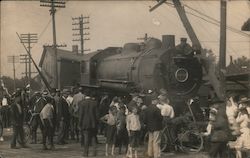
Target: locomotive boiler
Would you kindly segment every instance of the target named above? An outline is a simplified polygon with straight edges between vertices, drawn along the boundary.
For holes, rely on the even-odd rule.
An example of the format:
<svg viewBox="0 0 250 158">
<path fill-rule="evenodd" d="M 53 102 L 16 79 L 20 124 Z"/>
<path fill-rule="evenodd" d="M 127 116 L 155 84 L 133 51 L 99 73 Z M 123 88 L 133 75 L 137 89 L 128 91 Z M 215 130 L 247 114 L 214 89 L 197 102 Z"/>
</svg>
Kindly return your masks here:
<svg viewBox="0 0 250 158">
<path fill-rule="evenodd" d="M 202 78 L 202 67 L 192 48 L 186 43 L 186 39 L 182 39 L 182 43 L 175 47 L 174 40 L 174 36 L 170 35 L 164 35 L 162 41 L 158 39 L 152 38 L 143 44 L 133 43 L 126 43 L 122 49 L 116 48 L 98 51 L 90 55 L 86 55 L 82 64 L 81 85 L 87 87 L 92 87 L 115 91 L 119 92 L 128 93 L 134 90 L 143 91 L 151 90 L 158 91 L 162 88 L 166 89 L 171 96 L 176 97 L 187 98 L 195 95 L 200 85 Z"/>
</svg>

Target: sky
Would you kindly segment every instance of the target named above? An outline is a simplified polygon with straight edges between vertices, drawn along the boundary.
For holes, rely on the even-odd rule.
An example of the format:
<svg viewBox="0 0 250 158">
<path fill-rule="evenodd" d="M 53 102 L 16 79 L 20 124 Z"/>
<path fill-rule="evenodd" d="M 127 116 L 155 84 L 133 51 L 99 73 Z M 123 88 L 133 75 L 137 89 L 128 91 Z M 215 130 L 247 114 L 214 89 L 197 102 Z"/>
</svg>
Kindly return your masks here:
<svg viewBox="0 0 250 158">
<path fill-rule="evenodd" d="M 153 12 L 149 12 L 149 6 L 153 6 L 157 2 L 153 1 L 66 1 L 66 7 L 58 9 L 56 13 L 56 25 L 57 43 L 67 45 L 64 49 L 71 50 L 73 44 L 79 44 L 72 41 L 73 37 L 72 24 L 72 17 L 77 17 L 81 15 L 90 17 L 88 27 L 90 27 L 89 36 L 90 40 L 85 42 L 85 48 L 89 48 L 93 51 L 112 46 L 122 47 L 125 43 L 132 42 L 141 42 L 136 39 L 143 36 L 146 32 L 150 37 L 161 38 L 162 35 L 167 34 L 175 35 L 177 45 L 181 37 L 189 38 L 186 32 L 175 9 L 170 5 L 164 4 Z M 7 56 L 14 55 L 26 54 L 25 50 L 21 44 L 16 34 L 34 33 L 38 33 L 38 43 L 32 45 L 32 56 L 35 60 L 37 64 L 40 60 L 44 44 L 52 44 L 52 25 L 51 18 L 48 7 L 41 7 L 39 1 L 1 1 L 1 47 L 0 51 L 1 59 L 1 74 L 13 77 L 13 71 L 12 64 L 8 63 Z M 220 19 L 220 5 L 219 1 L 184 1 L 183 3 L 187 12 L 187 15 L 201 43 L 203 48 L 212 49 L 218 58 L 219 46 L 219 26 L 206 22 L 207 18 L 203 16 L 203 19 L 196 17 L 200 15 L 187 7 L 190 7 L 208 16 L 218 20 Z M 229 63 L 229 56 L 233 56 L 234 59 L 243 56 L 250 58 L 250 33 L 245 32 L 245 34 L 237 33 L 227 30 L 227 63 Z M 235 29 L 239 30 L 243 24 L 250 16 L 250 2 L 245 0 L 240 1 L 228 1 L 227 10 L 227 25 Z M 18 78 L 22 77 L 22 72 L 24 72 L 24 64 L 16 63 L 16 74 Z"/>
</svg>

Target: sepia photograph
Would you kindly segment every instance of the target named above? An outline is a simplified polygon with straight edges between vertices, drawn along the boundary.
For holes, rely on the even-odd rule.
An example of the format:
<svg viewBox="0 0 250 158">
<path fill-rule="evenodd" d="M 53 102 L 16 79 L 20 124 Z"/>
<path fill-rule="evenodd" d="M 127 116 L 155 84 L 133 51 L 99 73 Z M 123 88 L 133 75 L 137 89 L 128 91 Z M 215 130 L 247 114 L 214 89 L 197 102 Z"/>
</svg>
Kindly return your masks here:
<svg viewBox="0 0 250 158">
<path fill-rule="evenodd" d="M 250 158 L 250 0 L 1 0 L 0 6 L 0 158 L 139 158 Z"/>
</svg>

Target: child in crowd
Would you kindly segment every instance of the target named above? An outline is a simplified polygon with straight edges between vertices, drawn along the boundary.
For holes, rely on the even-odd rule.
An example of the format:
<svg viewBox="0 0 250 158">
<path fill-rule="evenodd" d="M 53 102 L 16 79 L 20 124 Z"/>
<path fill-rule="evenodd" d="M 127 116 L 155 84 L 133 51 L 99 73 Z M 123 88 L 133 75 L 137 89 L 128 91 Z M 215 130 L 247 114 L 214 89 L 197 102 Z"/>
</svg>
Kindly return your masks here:
<svg viewBox="0 0 250 158">
<path fill-rule="evenodd" d="M 126 114 L 126 108 L 124 104 L 122 103 L 120 103 L 119 106 L 119 110 L 117 116 L 117 126 L 116 124 L 117 130 L 117 141 L 116 145 L 117 144 L 119 148 L 119 153 L 120 155 L 122 150 L 122 146 L 123 144 L 126 148 L 126 152 L 127 152 L 128 138 L 128 134 L 126 128 L 126 117 L 125 112 Z"/>
<path fill-rule="evenodd" d="M 108 156 L 109 146 L 110 145 L 112 146 L 111 149 L 112 147 L 111 151 L 111 155 L 114 155 L 115 144 L 116 138 L 116 132 L 117 116 L 117 108 L 115 106 L 111 106 L 109 110 L 109 113 L 102 117 L 101 120 L 102 121 L 108 125 L 107 128 L 106 145 L 106 150 L 105 155 Z"/>
<path fill-rule="evenodd" d="M 127 116 L 126 121 L 126 126 L 128 131 L 129 139 L 129 145 L 127 155 L 127 157 L 132 158 L 133 156 L 133 150 L 136 158 L 138 157 L 137 152 L 137 148 L 139 144 L 140 132 L 141 126 L 139 117 L 137 107 L 132 107 L 132 113 Z"/>
</svg>

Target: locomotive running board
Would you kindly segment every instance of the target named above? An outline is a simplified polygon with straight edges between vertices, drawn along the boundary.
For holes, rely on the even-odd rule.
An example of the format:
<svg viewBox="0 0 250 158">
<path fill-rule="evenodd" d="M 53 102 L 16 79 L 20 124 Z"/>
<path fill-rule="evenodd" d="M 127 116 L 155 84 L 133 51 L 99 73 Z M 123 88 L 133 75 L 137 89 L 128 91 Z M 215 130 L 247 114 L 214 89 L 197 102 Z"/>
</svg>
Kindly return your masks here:
<svg viewBox="0 0 250 158">
<path fill-rule="evenodd" d="M 99 82 L 99 86 L 111 89 L 113 89 L 121 91 L 129 91 L 134 88 L 134 82 L 123 80 L 109 80 L 102 79 L 98 80 Z"/>
</svg>

